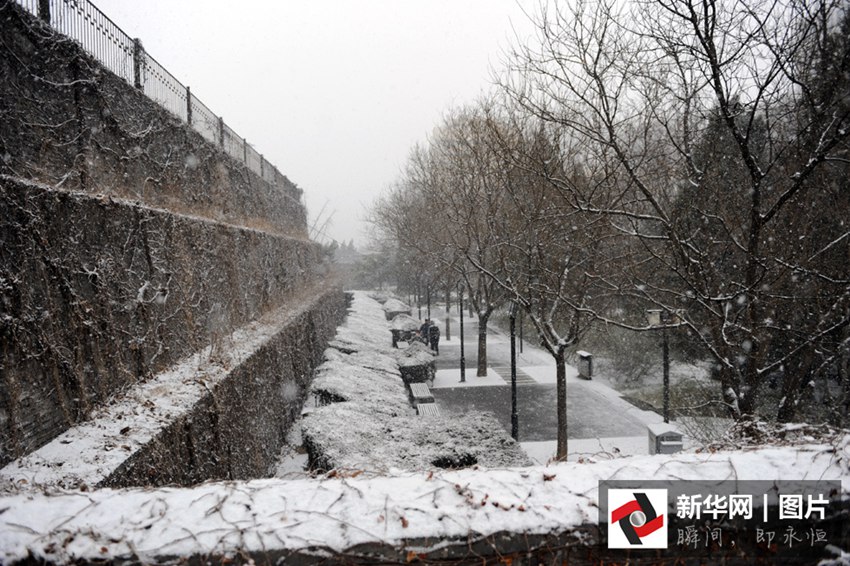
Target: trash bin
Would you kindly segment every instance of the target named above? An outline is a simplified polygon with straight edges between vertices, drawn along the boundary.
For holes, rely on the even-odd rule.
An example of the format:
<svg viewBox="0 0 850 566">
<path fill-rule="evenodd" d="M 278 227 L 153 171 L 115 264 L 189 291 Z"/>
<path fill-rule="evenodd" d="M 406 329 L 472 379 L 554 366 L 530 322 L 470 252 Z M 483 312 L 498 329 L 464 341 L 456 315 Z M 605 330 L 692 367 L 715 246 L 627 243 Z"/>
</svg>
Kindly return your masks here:
<svg viewBox="0 0 850 566">
<path fill-rule="evenodd" d="M 578 368 L 579 376 L 587 380 L 591 380 L 592 376 L 593 364 L 592 354 L 585 351 L 578 351 L 577 354 L 579 358 Z"/>
<path fill-rule="evenodd" d="M 649 454 L 673 454 L 682 450 L 683 446 L 683 435 L 673 426 L 667 423 L 662 423 L 658 424 L 653 424 L 648 426 L 649 438 Z"/>
</svg>

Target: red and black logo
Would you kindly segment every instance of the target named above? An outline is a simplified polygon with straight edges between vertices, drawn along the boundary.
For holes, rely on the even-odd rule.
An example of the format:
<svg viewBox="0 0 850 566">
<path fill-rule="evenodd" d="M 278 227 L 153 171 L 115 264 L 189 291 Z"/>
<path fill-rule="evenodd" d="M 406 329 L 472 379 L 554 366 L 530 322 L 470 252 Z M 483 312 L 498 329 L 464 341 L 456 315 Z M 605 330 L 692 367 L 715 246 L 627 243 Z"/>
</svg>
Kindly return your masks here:
<svg viewBox="0 0 850 566">
<path fill-rule="evenodd" d="M 643 545 L 643 538 L 661 529 L 664 525 L 664 515 L 657 513 L 646 493 L 638 492 L 632 492 L 634 499 L 623 504 L 611 511 L 611 524 L 617 523 L 630 545 Z"/>
</svg>

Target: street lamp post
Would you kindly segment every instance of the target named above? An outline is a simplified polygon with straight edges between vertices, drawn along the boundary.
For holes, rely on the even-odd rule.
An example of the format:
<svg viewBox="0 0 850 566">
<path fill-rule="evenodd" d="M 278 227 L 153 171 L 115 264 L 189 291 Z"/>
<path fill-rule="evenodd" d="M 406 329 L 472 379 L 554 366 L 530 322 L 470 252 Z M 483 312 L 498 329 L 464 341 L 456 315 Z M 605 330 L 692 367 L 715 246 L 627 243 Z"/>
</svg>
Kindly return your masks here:
<svg viewBox="0 0 850 566">
<path fill-rule="evenodd" d="M 464 342 L 464 320 L 463 307 L 463 288 L 462 284 L 458 284 L 459 300 L 459 317 L 460 351 L 460 382 L 465 383 L 465 365 Z"/>
<path fill-rule="evenodd" d="M 524 315 L 522 310 L 519 314 L 520 319 L 519 338 L 519 349 L 520 353 L 523 353 L 523 342 L 524 340 L 523 336 L 524 320 L 523 322 Z"/>
<path fill-rule="evenodd" d="M 446 291 L 446 306 L 445 329 L 445 340 L 448 341 L 451 339 L 450 314 L 451 309 L 450 294 L 450 287 L 447 286 Z"/>
<path fill-rule="evenodd" d="M 511 434 L 514 440 L 518 442 L 518 425 L 517 402 L 516 375 L 516 325 L 517 303 L 512 300 L 509 313 L 510 319 L 510 342 L 511 364 Z"/>
<path fill-rule="evenodd" d="M 664 310 L 658 309 L 648 309 L 646 312 L 649 324 L 653 327 L 660 327 L 662 331 L 663 380 L 663 417 L 664 423 L 669 423 L 669 402 L 670 398 L 669 375 L 669 344 L 667 328 L 669 324 L 674 324 L 678 322 L 678 316 L 674 313 Z"/>
</svg>

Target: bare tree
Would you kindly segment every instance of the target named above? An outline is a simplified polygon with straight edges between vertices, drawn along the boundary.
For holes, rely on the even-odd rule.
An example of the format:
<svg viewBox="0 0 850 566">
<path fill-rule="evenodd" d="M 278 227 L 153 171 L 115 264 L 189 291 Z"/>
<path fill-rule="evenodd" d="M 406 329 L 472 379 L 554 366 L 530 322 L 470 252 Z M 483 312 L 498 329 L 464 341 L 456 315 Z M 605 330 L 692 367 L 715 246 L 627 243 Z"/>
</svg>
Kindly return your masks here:
<svg viewBox="0 0 850 566">
<path fill-rule="evenodd" d="M 438 275 L 433 282 L 434 288 L 460 282 L 469 293 L 471 307 L 478 316 L 478 337 L 477 376 L 487 376 L 487 324 L 493 313 L 504 302 L 504 290 L 471 265 L 470 257 L 478 264 L 496 269 L 493 241 L 487 219 L 493 216 L 500 203 L 491 184 L 493 177 L 487 170 L 493 165 L 492 160 L 481 152 L 483 146 L 474 142 L 476 127 L 464 111 L 459 110 L 453 115 L 449 115 L 435 133 L 427 150 L 419 147 L 412 151 L 403 179 L 394 190 L 373 208 L 373 222 L 394 236 L 402 247 L 409 251 L 410 263 L 418 273 L 430 272 Z"/>
<path fill-rule="evenodd" d="M 556 173 L 547 172 L 576 210 L 600 216 L 628 240 L 617 273 L 596 271 L 591 276 L 630 303 L 684 312 L 681 323 L 717 363 L 724 396 L 737 417 L 750 417 L 756 411 L 760 388 L 773 371 L 795 367 L 796 377 L 786 381 L 789 396 L 814 363 L 805 360 L 824 344 L 833 352 L 847 351 L 848 277 L 847 266 L 823 258 L 848 237 L 842 221 L 830 221 L 818 246 L 792 244 L 793 240 L 809 242 L 826 190 L 814 180 L 829 167 L 846 167 L 848 126 L 847 53 L 830 41 L 845 16 L 846 4 L 838 1 L 781 0 L 773 2 L 666 0 L 653 3 L 625 3 L 604 0 L 544 5 L 536 16 L 540 46 L 516 48 L 511 69 L 501 82 L 506 93 L 527 111 L 561 131 L 576 144 L 606 190 L 586 193 Z M 592 316 L 633 329 L 647 329 L 628 313 L 620 317 L 593 307 Z M 823 89 L 823 68 L 845 70 L 843 88 Z M 802 307 L 810 316 L 789 316 Z"/>
<path fill-rule="evenodd" d="M 506 290 L 513 301 L 521 307 L 536 330 L 541 344 L 553 357 L 556 368 L 558 430 L 556 455 L 560 460 L 567 457 L 566 360 L 568 352 L 576 348 L 594 320 L 593 309 L 605 310 L 610 298 L 591 274 L 602 269 L 610 251 L 617 248 L 611 240 L 615 235 L 603 218 L 568 205 L 564 200 L 568 194 L 553 178 L 569 184 L 586 195 L 599 188 L 572 159 L 572 151 L 554 130 L 535 120 L 512 113 L 509 109 L 486 105 L 481 110 L 486 114 L 489 132 L 487 140 L 498 154 L 504 171 L 500 186 L 504 204 L 497 215 L 489 218 L 498 253 L 500 269 L 496 271 L 475 265 Z"/>
</svg>

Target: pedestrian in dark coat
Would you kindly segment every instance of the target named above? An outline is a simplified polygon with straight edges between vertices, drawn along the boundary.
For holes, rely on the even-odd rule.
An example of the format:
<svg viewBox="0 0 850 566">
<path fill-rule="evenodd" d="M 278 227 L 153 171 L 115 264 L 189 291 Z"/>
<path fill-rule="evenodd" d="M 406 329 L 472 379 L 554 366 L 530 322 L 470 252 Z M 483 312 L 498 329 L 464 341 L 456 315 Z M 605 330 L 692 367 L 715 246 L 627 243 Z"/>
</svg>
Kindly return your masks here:
<svg viewBox="0 0 850 566">
<path fill-rule="evenodd" d="M 439 327 L 435 325 L 431 325 L 429 329 L 428 339 L 429 339 L 430 348 L 439 356 L 439 349 L 440 331 Z"/>
<path fill-rule="evenodd" d="M 428 318 L 426 318 L 424 323 L 420 326 L 419 333 L 419 338 L 423 343 L 427 345 L 429 344 L 430 336 L 431 320 Z"/>
</svg>

